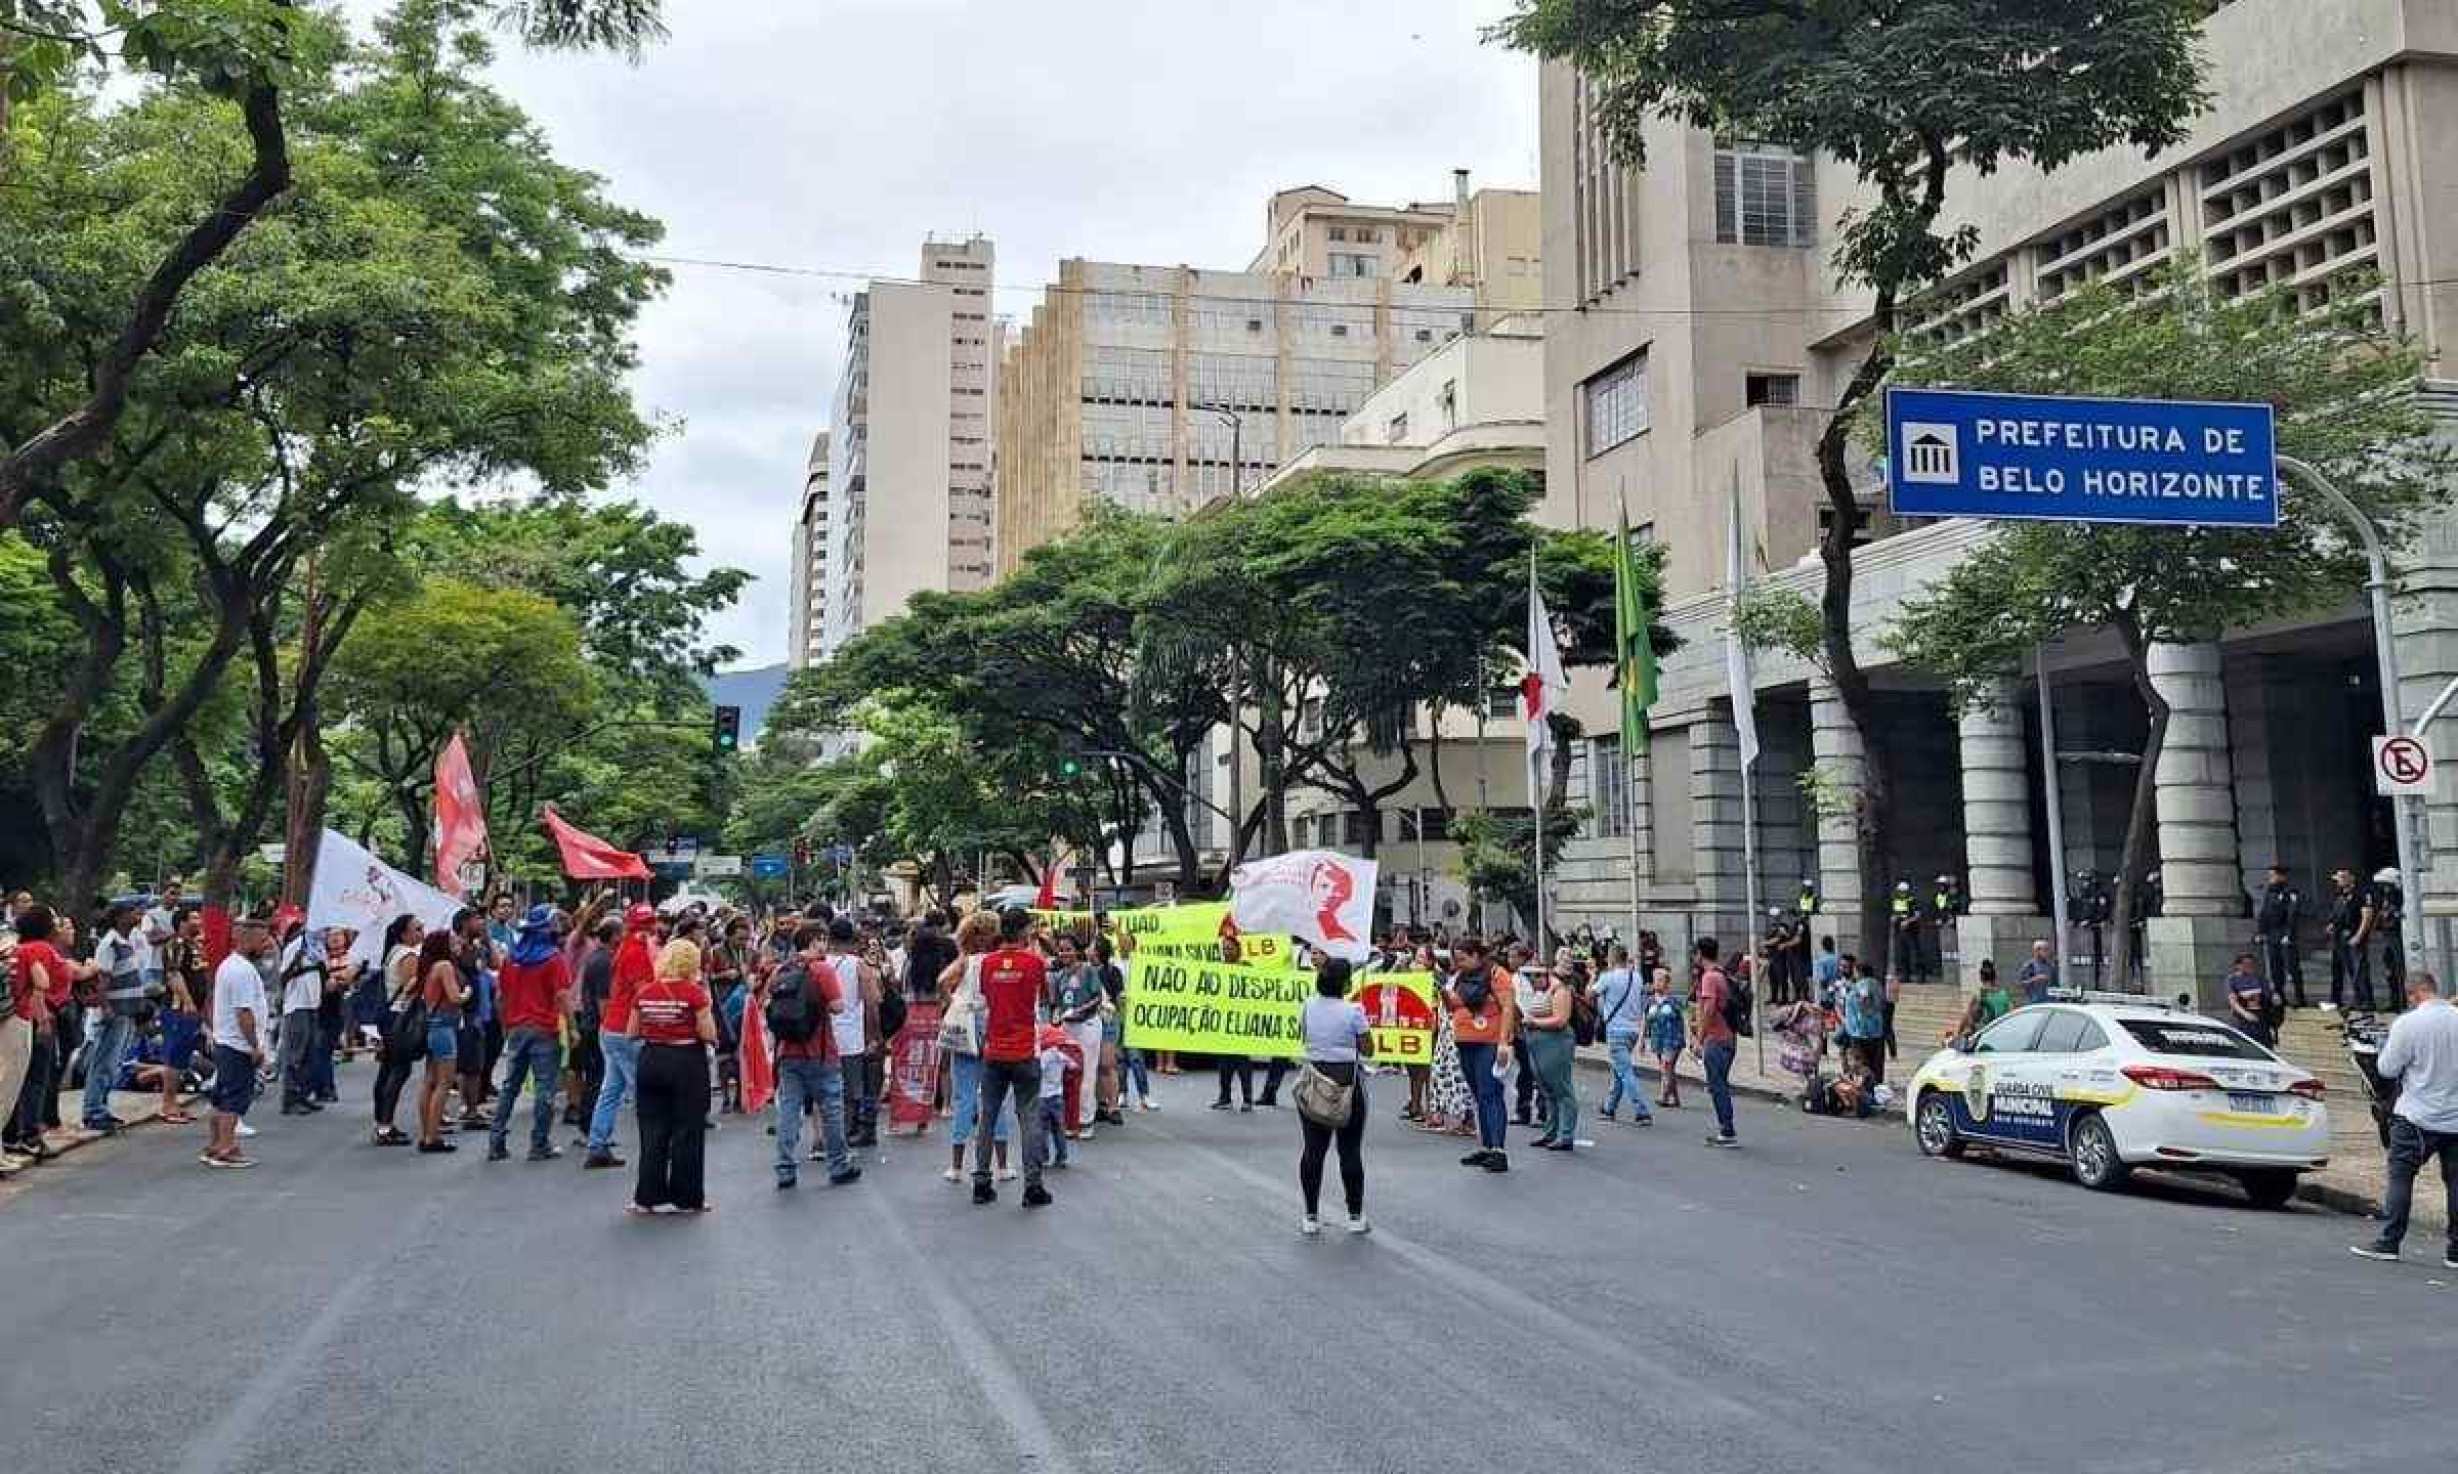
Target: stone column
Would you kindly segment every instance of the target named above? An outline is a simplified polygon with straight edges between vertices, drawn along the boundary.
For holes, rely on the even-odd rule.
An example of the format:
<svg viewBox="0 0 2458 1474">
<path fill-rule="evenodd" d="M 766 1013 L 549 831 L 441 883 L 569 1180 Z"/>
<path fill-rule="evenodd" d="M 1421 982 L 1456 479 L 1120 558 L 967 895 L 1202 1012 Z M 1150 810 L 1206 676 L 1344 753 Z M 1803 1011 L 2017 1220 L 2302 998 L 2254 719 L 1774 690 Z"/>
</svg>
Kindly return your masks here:
<svg viewBox="0 0 2458 1474">
<path fill-rule="evenodd" d="M 2242 947 L 2248 935 L 2239 855 L 2221 652 L 2215 642 L 2185 646 L 2157 645 L 2149 653 L 2150 679 L 2171 707 L 2165 741 L 2154 777 L 2164 915 L 2148 925 L 2150 987 L 2156 994 L 2215 993 L 2231 951 Z"/>
<path fill-rule="evenodd" d="M 2396 651 L 2401 673 L 2402 710 L 2411 723 L 2458 672 L 2458 512 L 2444 509 L 2431 516 L 2411 545 L 2398 556 L 2399 595 L 2393 609 Z M 2424 815 L 2421 889 L 2429 946 L 2438 947 L 2441 919 L 2458 912 L 2458 707 L 2440 716 L 2426 735 L 2435 757 L 2435 772 Z M 2432 959 L 2447 972 L 2450 959 L 2439 955 Z"/>
<path fill-rule="evenodd" d="M 1851 725 L 1840 697 L 1830 682 L 1814 674 L 1809 682 L 1813 763 L 1832 791 L 1857 795 L 1866 779 L 1866 754 L 1858 733 Z M 1831 916 L 1857 918 L 1867 884 L 1860 871 L 1856 820 L 1849 814 L 1821 813 L 1817 819 L 1818 877 L 1824 911 Z"/>
<path fill-rule="evenodd" d="M 1964 987 L 1977 987 L 1981 960 L 1995 960 L 2002 976 L 2011 979 L 2035 938 L 2049 936 L 2054 922 L 2044 915 L 2034 880 L 2030 804 L 2030 776 L 2022 704 L 2027 688 L 2018 681 L 1996 682 L 1959 717 L 1958 730 L 1969 911 L 1956 921 L 1956 974 Z"/>
<path fill-rule="evenodd" d="M 1746 913 L 1742 792 L 1737 730 L 1730 721 L 1709 716 L 1688 727 L 1691 762 L 1694 874 L 1702 929 L 1713 928 L 1729 946 L 1737 944 L 1733 929 Z"/>
</svg>

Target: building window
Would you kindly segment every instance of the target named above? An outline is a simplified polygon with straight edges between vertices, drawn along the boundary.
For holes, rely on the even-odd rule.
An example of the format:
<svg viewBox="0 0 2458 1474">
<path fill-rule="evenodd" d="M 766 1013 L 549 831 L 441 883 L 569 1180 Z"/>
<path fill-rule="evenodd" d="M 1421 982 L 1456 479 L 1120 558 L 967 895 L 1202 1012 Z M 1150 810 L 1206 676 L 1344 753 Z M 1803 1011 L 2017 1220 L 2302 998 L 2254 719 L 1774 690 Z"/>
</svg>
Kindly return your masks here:
<svg viewBox="0 0 2458 1474">
<path fill-rule="evenodd" d="M 1777 406 L 1793 406 L 1798 404 L 1799 378 L 1798 374 L 1773 374 L 1751 373 L 1745 378 L 1745 404 L 1751 407 L 1766 405 Z"/>
<path fill-rule="evenodd" d="M 1354 238 L 1358 243 L 1374 244 L 1378 239 L 1378 233 L 1375 228 L 1368 226 L 1361 226 L 1356 228 Z"/>
<path fill-rule="evenodd" d="M 1263 321 L 1259 318 L 1248 318 L 1246 322 L 1246 332 L 1258 334 L 1263 330 Z"/>
<path fill-rule="evenodd" d="M 1613 838 L 1626 837 L 1630 832 L 1628 765 L 1623 761 L 1619 737 L 1595 738 L 1589 765 L 1591 780 L 1591 801 L 1594 807 L 1593 832 L 1598 837 Z"/>
<path fill-rule="evenodd" d="M 1503 718 L 1516 717 L 1519 712 L 1518 704 L 1520 693 L 1516 686 L 1505 685 L 1491 688 L 1487 693 L 1485 714 L 1490 718 Z"/>
<path fill-rule="evenodd" d="M 1335 252 L 1328 255 L 1329 275 L 1335 278 L 1370 278 L 1379 275 L 1378 258 L 1368 254 Z"/>
<path fill-rule="evenodd" d="M 1368 843 L 1368 836 L 1371 830 L 1379 827 L 1380 812 L 1370 815 L 1357 811 L 1345 811 L 1340 815 L 1343 843 L 1348 847 L 1361 848 Z"/>
<path fill-rule="evenodd" d="M 1594 458 L 1638 436 L 1647 429 L 1646 380 L 1646 353 L 1643 349 L 1588 380 L 1582 389 L 1587 421 L 1587 455 Z"/>
<path fill-rule="evenodd" d="M 1346 242 L 1348 238 L 1347 227 L 1334 225 L 1328 228 L 1328 240 L 1339 242 Z"/>
<path fill-rule="evenodd" d="M 1335 323 L 1330 326 L 1330 335 L 1334 337 L 1348 337 L 1349 330 L 1347 325 L 1343 323 Z"/>
<path fill-rule="evenodd" d="M 1715 154 L 1718 242 L 1757 246 L 1802 247 L 1814 245 L 1817 225 L 1811 160 L 1780 145 L 1756 142 L 1718 143 Z"/>
<path fill-rule="evenodd" d="M 1444 808 L 1430 807 L 1417 810 L 1414 826 L 1409 837 L 1431 843 L 1448 841 L 1448 830 L 1451 819 L 1451 811 Z"/>
<path fill-rule="evenodd" d="M 1442 428 L 1446 433 L 1457 428 L 1457 380 L 1448 380 L 1441 386 L 1437 402 Z"/>
<path fill-rule="evenodd" d="M 1429 343 L 1432 339 L 1432 330 L 1427 328 L 1420 328 L 1415 330 L 1415 340 L 1422 343 Z"/>
<path fill-rule="evenodd" d="M 1404 412 L 1390 418 L 1387 424 L 1385 434 L 1386 445 L 1400 445 L 1406 442 L 1410 417 Z"/>
</svg>

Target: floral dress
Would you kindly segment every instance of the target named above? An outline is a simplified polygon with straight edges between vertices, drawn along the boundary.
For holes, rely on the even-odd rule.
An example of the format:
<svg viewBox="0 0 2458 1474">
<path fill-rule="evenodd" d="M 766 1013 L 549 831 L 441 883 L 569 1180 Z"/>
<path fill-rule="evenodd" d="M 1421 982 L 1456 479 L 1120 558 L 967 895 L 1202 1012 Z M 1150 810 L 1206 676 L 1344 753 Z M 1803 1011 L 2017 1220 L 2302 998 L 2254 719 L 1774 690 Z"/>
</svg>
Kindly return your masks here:
<svg viewBox="0 0 2458 1474">
<path fill-rule="evenodd" d="M 1472 1119 L 1473 1103 L 1470 1088 L 1461 1065 L 1448 1009 L 1437 1009 L 1437 1036 L 1433 1067 L 1430 1109 L 1449 1126 L 1455 1128 Z"/>
</svg>

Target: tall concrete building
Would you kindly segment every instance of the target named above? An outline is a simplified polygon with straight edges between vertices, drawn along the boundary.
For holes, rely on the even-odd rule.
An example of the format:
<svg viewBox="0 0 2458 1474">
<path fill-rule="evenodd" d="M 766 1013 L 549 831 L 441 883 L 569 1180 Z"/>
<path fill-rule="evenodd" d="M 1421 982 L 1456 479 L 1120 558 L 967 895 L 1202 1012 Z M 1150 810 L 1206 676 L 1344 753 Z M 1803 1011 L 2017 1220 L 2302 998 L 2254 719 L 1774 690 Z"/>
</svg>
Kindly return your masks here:
<svg viewBox="0 0 2458 1474">
<path fill-rule="evenodd" d="M 821 596 L 826 586 L 827 527 L 830 450 L 830 431 L 818 431 L 808 454 L 791 549 L 788 666 L 792 669 L 801 670 L 820 659 L 823 616 Z"/>
<path fill-rule="evenodd" d="M 1608 738 L 1584 755 L 1597 830 L 1566 857 L 1559 898 L 1563 923 L 1629 926 L 1634 828 L 1641 922 L 1674 940 L 1706 929 L 1737 936 L 1744 922 L 1739 761 L 1722 659 L 1724 531 L 1734 486 L 1757 577 L 1815 598 L 1824 578 L 1813 548 L 1827 511 L 1813 457 L 1824 414 L 1869 343 L 1868 294 L 1838 284 L 1830 267 L 1842 212 L 1864 202 L 1849 168 L 1659 120 L 1649 127 L 1644 172 L 1609 159 L 1580 77 L 1551 66 L 1540 83 L 1547 300 L 1579 309 L 1551 315 L 1546 336 L 1547 518 L 1561 525 L 1608 528 L 1625 493 L 1633 525 L 1667 545 L 1667 619 L 1687 642 L 1664 666 L 1649 755 L 1628 766 Z M 1972 265 L 1912 309 L 1913 336 L 1958 336 L 2095 279 L 2123 280 L 2185 258 L 2226 295 L 2283 285 L 2313 301 L 2350 267 L 2380 273 L 2379 312 L 2421 342 L 2439 376 L 2458 347 L 2458 7 L 2445 0 L 2231 0 L 2204 23 L 2211 103 L 2182 145 L 2155 158 L 2116 148 L 2046 174 L 2021 166 L 1952 176 L 1946 225 L 1977 230 Z M 1757 662 L 1759 843 L 1768 895 L 1783 898 L 1807 875 L 1846 913 L 1871 888 L 1951 874 L 1965 881 L 1971 912 L 1958 927 L 1962 970 L 1993 954 L 2005 966 L 2044 925 L 2053 874 L 2115 870 L 2134 770 L 2112 763 L 2060 763 L 2044 774 L 2026 673 L 1990 710 L 1953 713 L 1936 681 L 1899 665 L 1877 638 L 1906 599 L 1934 582 L 1991 529 L 1962 519 L 1903 528 L 1887 521 L 1876 468 L 1859 467 L 1869 542 L 1857 553 L 1855 631 L 1886 710 L 1899 832 L 1881 875 L 1859 874 L 1850 814 L 1804 803 L 1801 775 L 1852 782 L 1866 763 L 1832 689 L 1814 668 L 1774 655 Z M 2248 895 L 2276 859 L 2316 898 L 2334 867 L 2368 873 L 2391 860 L 2389 812 L 2363 776 L 2381 718 L 2370 622 L 2353 588 L 2342 609 L 2152 652 L 2154 678 L 2175 712 L 2155 780 L 2164 912 L 2148 924 L 2153 974 L 2163 985 L 2216 978 L 2247 936 Z M 2416 713 L 2458 666 L 2458 514 L 2441 513 L 2406 552 L 2394 633 L 2406 711 Z M 2138 751 L 2147 721 L 2108 633 L 2078 630 L 2044 652 L 2060 750 Z M 2432 863 L 2421 899 L 2437 918 L 2458 913 L 2458 780 L 2439 778 L 2429 805 Z M 2431 376 L 2417 387 L 2430 403 L 2458 412 L 2458 382 Z M 1595 691 L 1581 713 L 1594 733 L 1613 730 L 1612 702 Z M 2063 818 L 2064 852 L 2049 854 L 2041 812 L 2053 800 Z"/>
<path fill-rule="evenodd" d="M 1004 358 L 998 412 L 998 567 L 1007 572 L 1025 552 L 1073 527 L 1088 499 L 1164 514 L 1183 514 L 1214 496 L 1251 488 L 1307 448 L 1337 442 L 1343 421 L 1402 370 L 1478 326 L 1479 314 L 1533 293 L 1537 285 L 1535 197 L 1522 191 L 1467 192 L 1463 177 L 1454 201 L 1398 207 L 1362 206 L 1320 186 L 1284 191 L 1269 202 L 1265 245 L 1245 272 L 1068 260 Z"/>
<path fill-rule="evenodd" d="M 874 281 L 854 298 L 849 317 L 847 358 L 837 389 L 829 447 L 823 568 L 817 618 L 819 657 L 832 653 L 860 631 L 902 612 L 914 593 L 985 588 L 992 575 L 992 414 L 997 371 L 990 303 L 994 277 L 993 243 L 977 235 L 960 241 L 926 241 L 917 282 Z"/>
</svg>

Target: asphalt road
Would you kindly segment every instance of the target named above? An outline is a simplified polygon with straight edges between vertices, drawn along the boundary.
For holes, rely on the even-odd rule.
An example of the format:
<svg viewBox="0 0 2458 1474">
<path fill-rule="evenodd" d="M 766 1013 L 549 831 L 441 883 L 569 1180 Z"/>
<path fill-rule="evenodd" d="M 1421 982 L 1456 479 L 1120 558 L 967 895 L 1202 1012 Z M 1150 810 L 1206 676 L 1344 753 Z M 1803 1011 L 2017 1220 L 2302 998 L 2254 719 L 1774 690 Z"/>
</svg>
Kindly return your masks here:
<svg viewBox="0 0 2458 1474">
<path fill-rule="evenodd" d="M 2458 1431 L 2458 1288 L 2429 1243 L 2392 1268 L 2346 1254 L 2363 1225 L 2322 1211 L 2255 1212 L 2228 1192 L 2158 1185 L 2103 1197 L 2038 1168 L 1922 1162 L 1899 1126 L 1818 1121 L 1745 1100 L 1742 1151 L 1706 1150 L 1704 1098 L 1649 1131 L 1599 1125 L 1600 1148 L 1568 1157 L 1521 1152 L 1507 1177 L 1462 1170 L 1456 1145 L 1396 1125 L 1397 1081 L 1378 1081 L 1368 1150 L 1370 1237 L 1298 1237 L 1293 1112 L 1209 1113 L 1209 1078 L 1169 1081 L 1163 1110 L 1085 1145 L 1048 1211 L 975 1207 L 939 1176 L 944 1146 L 896 1143 L 857 1186 L 773 1192 L 761 1129 L 732 1120 L 710 1143 L 711 1217 L 626 1219 L 629 1176 L 555 1164 L 424 1157 L 365 1144 L 365 1063 L 345 1071 L 346 1106 L 303 1121 L 262 1112 L 253 1173 L 198 1167 L 194 1132 L 155 1127 L 75 1154 L 0 1205 L 0 1470 L 345 1471 L 821 1468 L 828 1471 L 1857 1470 L 2446 1470 Z"/>
</svg>

